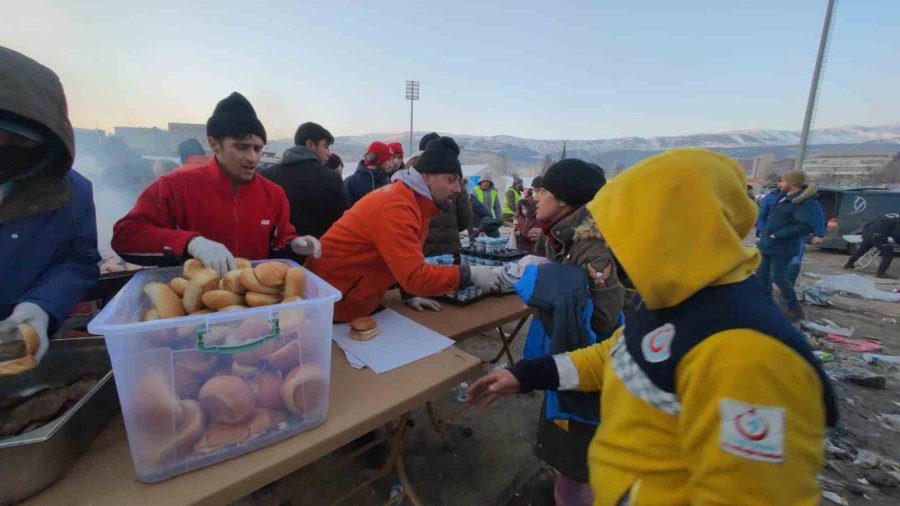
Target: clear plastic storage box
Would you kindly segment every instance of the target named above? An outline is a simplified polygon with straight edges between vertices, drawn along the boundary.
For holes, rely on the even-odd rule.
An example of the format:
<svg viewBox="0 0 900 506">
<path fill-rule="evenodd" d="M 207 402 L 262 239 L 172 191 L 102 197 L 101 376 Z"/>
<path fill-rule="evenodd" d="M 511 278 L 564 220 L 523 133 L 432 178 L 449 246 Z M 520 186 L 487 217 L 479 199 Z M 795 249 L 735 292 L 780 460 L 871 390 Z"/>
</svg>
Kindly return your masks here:
<svg viewBox="0 0 900 506">
<path fill-rule="evenodd" d="M 143 314 L 153 306 L 142 288 L 152 281 L 167 282 L 182 273 L 181 267 L 172 267 L 138 272 L 89 324 L 91 333 L 104 336 L 110 356 L 135 470 L 140 481 L 155 482 L 256 450 L 321 424 L 328 415 L 333 310 L 341 292 L 307 270 L 304 300 L 246 309 L 141 322 Z M 295 268 L 297 264 L 287 260 L 272 260 L 286 263 Z"/>
</svg>

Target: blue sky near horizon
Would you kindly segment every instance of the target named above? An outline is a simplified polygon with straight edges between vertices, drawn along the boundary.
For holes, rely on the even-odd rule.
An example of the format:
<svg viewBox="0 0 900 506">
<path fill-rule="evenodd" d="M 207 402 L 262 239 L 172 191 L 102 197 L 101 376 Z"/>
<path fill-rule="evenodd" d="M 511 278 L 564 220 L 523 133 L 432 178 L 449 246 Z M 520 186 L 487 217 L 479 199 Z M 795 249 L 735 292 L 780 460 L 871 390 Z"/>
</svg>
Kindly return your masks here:
<svg viewBox="0 0 900 506">
<path fill-rule="evenodd" d="M 582 139 L 685 134 L 755 128 L 800 130 L 827 0 L 758 1 L 664 0 L 546 2 L 518 1 L 317 2 L 274 0 L 263 3 L 230 1 L 157 2 L 109 1 L 80 2 L 33 0 L 12 6 L 0 43 L 33 57 L 58 72 L 66 89 L 73 123 L 78 127 L 165 126 L 167 122 L 205 122 L 216 102 L 235 89 L 250 98 L 272 139 L 290 137 L 299 122 L 317 120 L 338 136 L 409 129 L 409 103 L 403 99 L 405 79 L 421 80 L 422 100 L 416 103 L 416 130 L 554 139 Z M 816 123 L 816 127 L 900 123 L 900 36 L 900 0 L 846 0 L 839 2 Z"/>
</svg>

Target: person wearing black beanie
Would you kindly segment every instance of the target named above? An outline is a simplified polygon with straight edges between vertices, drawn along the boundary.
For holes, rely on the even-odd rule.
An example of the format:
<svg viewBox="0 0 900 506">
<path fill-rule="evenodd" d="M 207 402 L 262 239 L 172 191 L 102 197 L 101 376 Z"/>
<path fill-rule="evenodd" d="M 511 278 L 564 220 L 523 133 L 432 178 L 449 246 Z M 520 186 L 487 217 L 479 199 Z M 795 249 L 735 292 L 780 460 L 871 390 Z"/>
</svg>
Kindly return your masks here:
<svg viewBox="0 0 900 506">
<path fill-rule="evenodd" d="M 543 190 L 552 194 L 560 201 L 575 209 L 588 203 L 606 182 L 603 169 L 597 165 L 572 158 L 558 161 L 550 167 L 542 178 Z"/>
<path fill-rule="evenodd" d="M 436 139 L 440 137 L 439 133 L 433 132 L 425 135 L 421 138 L 419 144 L 419 151 L 421 152 L 425 150 L 429 142 Z"/>
<path fill-rule="evenodd" d="M 590 325 L 599 340 L 609 337 L 618 325 L 618 319 L 624 305 L 625 290 L 618 278 L 617 268 L 611 252 L 586 206 L 605 183 L 604 171 L 599 166 L 577 159 L 565 159 L 551 166 L 544 175 L 541 182 L 543 188 L 536 190 L 537 218 L 543 220 L 538 247 L 544 251 L 536 251 L 555 263 L 580 267 L 588 273 L 590 297 L 593 303 Z M 542 415 L 539 422 L 536 455 L 559 472 L 556 485 L 583 496 L 590 496 L 587 459 L 588 447 L 597 427 L 593 424 L 570 419 L 566 431 Z M 563 351 L 573 351 L 565 342 Z M 541 415 L 545 414 L 545 406 L 541 407 Z M 560 343 L 552 338 L 555 347 Z"/>
<path fill-rule="evenodd" d="M 205 164 L 189 166 L 162 176 L 145 189 L 130 212 L 116 223 L 113 230 L 112 247 L 124 259 L 136 264 L 158 266 L 177 264 L 193 256 L 221 275 L 236 268 L 236 256 L 257 260 L 272 257 L 282 258 L 291 253 L 301 256 L 321 256 L 321 245 L 313 235 L 299 236 L 291 220 L 291 208 L 283 188 L 256 173 L 267 134 L 247 99 L 235 92 L 218 103 L 207 123 L 208 142 L 215 155 Z"/>
<path fill-rule="evenodd" d="M 402 290 L 413 297 L 404 302 L 420 312 L 425 308 L 440 311 L 441 305 L 424 297 L 443 295 L 473 284 L 488 294 L 499 290 L 499 273 L 486 266 L 469 265 L 439 266 L 426 264 L 423 249 L 430 221 L 461 192 L 460 182 L 462 174 L 458 159 L 459 147 L 452 138 L 442 137 L 429 142 L 415 167 L 397 171 L 392 178 L 392 183 L 367 194 L 346 211 L 322 237 L 322 258 L 307 260 L 305 267 L 342 292 L 342 299 L 334 305 L 335 322 L 348 322 L 360 316 L 369 316 L 379 309 L 384 296 L 393 285 L 399 284 Z"/>
</svg>

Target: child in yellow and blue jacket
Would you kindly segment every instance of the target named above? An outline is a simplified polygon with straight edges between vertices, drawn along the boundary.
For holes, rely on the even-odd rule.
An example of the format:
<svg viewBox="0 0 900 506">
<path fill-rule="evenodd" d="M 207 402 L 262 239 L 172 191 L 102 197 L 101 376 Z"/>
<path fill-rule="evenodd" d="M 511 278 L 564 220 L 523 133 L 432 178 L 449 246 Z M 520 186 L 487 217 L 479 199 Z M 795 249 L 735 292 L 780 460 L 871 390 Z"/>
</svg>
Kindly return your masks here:
<svg viewBox="0 0 900 506">
<path fill-rule="evenodd" d="M 821 494 L 815 477 L 823 469 L 825 428 L 836 424 L 837 414 L 830 384 L 801 334 L 789 324 L 752 274 L 759 262 L 759 251 L 741 242 L 753 228 L 757 207 L 746 198 L 743 168 L 730 157 L 700 149 L 674 149 L 645 160 L 609 182 L 588 206 L 615 257 L 642 297 L 643 305 L 610 340 L 572 352 L 523 362 L 480 378 L 469 390 L 470 402 L 487 406 L 502 395 L 538 389 L 600 391 L 601 423 L 587 453 L 596 505 L 764 504 L 816 505 Z"/>
</svg>

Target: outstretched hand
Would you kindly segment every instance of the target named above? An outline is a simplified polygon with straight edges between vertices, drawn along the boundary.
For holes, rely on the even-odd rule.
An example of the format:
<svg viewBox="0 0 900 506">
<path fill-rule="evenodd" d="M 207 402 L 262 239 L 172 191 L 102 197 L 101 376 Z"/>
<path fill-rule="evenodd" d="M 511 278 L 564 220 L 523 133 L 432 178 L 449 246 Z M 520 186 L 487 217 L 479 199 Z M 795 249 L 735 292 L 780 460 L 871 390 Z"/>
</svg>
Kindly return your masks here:
<svg viewBox="0 0 900 506">
<path fill-rule="evenodd" d="M 470 404 L 484 408 L 488 407 L 501 397 L 520 392 L 520 383 L 512 373 L 507 369 L 498 369 L 480 378 L 467 389 L 467 400 Z"/>
</svg>

